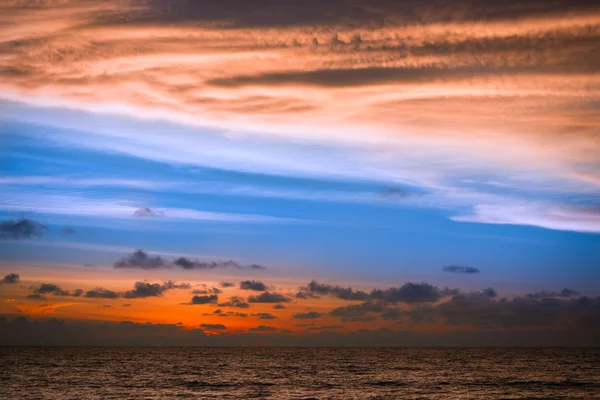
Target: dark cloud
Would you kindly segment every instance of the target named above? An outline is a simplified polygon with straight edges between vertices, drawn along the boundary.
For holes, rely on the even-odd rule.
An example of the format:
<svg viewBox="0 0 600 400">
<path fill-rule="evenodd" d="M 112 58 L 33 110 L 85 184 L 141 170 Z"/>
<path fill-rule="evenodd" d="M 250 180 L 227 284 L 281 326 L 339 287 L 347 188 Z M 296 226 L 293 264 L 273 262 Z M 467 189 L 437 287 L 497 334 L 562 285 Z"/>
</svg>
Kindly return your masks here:
<svg viewBox="0 0 600 400">
<path fill-rule="evenodd" d="M 222 324 L 201 324 L 200 326 L 205 329 L 208 330 L 212 331 L 217 330 L 225 330 L 226 328 L 226 326 Z"/>
<path fill-rule="evenodd" d="M 280 328 L 272 327 L 273 326 L 259 325 L 261 326 L 254 327 L 249 329 L 249 331 L 258 332 L 273 332 L 280 331 Z"/>
<path fill-rule="evenodd" d="M 289 302 L 290 299 L 281 294 L 277 293 L 265 292 L 261 294 L 256 296 L 248 296 L 248 302 L 253 303 L 274 303 Z"/>
<path fill-rule="evenodd" d="M 90 298 L 115 299 L 119 297 L 119 293 L 100 287 L 99 287 L 92 290 L 85 292 L 85 297 Z"/>
<path fill-rule="evenodd" d="M 363 291 L 356 291 L 351 288 L 345 288 L 338 286 L 334 286 L 320 283 L 313 279 L 306 287 L 300 288 L 300 290 L 295 296 L 299 298 L 311 298 L 320 295 L 329 295 L 346 300 L 365 300 L 369 298 L 369 294 Z"/>
<path fill-rule="evenodd" d="M 50 283 L 43 283 L 36 287 L 32 287 L 31 290 L 33 294 L 38 294 L 42 295 L 47 294 L 51 294 L 57 296 L 68 296 L 70 295 L 69 291 L 65 290 L 54 284 Z"/>
<path fill-rule="evenodd" d="M 224 312 L 220 309 L 216 309 L 212 314 L 202 314 L 207 316 L 228 317 L 239 317 L 244 318 L 248 317 L 248 314 L 244 313 L 228 311 L 229 312 Z"/>
<path fill-rule="evenodd" d="M 24 239 L 43 236 L 48 229 L 47 225 L 26 218 L 22 218 L 18 220 L 7 220 L 0 223 L 0 239 Z"/>
<path fill-rule="evenodd" d="M 141 298 L 162 296 L 162 295 L 167 288 L 161 284 L 155 283 L 139 282 L 134 283 L 134 289 L 127 291 L 123 294 L 123 297 L 128 298 Z"/>
<path fill-rule="evenodd" d="M 304 299 L 309 298 L 315 298 L 319 295 L 327 295 L 336 297 L 345 300 L 363 301 L 370 300 L 379 300 L 391 303 L 403 302 L 407 303 L 428 302 L 435 302 L 446 296 L 452 295 L 459 292 L 457 289 L 441 289 L 426 283 L 406 283 L 399 288 L 393 287 L 386 289 L 375 289 L 368 293 L 364 291 L 325 284 L 312 280 L 306 287 L 302 287 L 295 297 Z"/>
<path fill-rule="evenodd" d="M 412 283 L 408 282 L 398 288 L 394 287 L 384 290 L 374 289 L 371 293 L 370 298 L 377 300 L 381 300 L 392 303 L 401 302 L 409 303 L 428 302 L 435 302 L 445 295 L 445 291 L 426 283 Z"/>
<path fill-rule="evenodd" d="M 167 264 L 163 258 L 159 256 L 151 256 L 144 251 L 140 249 L 135 251 L 134 253 L 126 257 L 121 258 L 117 260 L 114 264 L 114 268 L 131 268 L 150 269 L 154 269 L 161 268 L 167 266 Z"/>
<path fill-rule="evenodd" d="M 445 272 L 456 273 L 460 273 L 473 274 L 482 272 L 478 269 L 479 268 L 469 266 L 461 265 L 446 265 L 441 269 Z"/>
<path fill-rule="evenodd" d="M 222 290 L 219 289 L 215 287 L 209 288 L 210 287 L 206 287 L 203 289 L 196 289 L 192 291 L 192 294 L 206 295 L 207 294 L 217 294 L 217 295 L 222 293 Z"/>
<path fill-rule="evenodd" d="M 449 301 L 441 304 L 434 308 L 435 316 L 448 324 L 460 326 L 475 326 L 485 328 L 499 328 L 506 329 L 532 327 L 552 329 L 558 329 L 562 327 L 577 327 L 581 329 L 587 329 L 600 330 L 600 297 L 594 298 L 581 297 L 577 299 L 561 300 L 554 298 L 543 298 L 517 297 L 511 300 L 503 298 L 499 300 L 494 300 L 484 295 L 456 295 Z"/>
<path fill-rule="evenodd" d="M 258 346 L 266 344 L 274 346 L 303 346 L 352 347 L 363 346 L 392 347 L 399 346 L 422 347 L 449 347 L 550 346 L 554 347 L 571 346 L 600 347 L 599 331 L 585 324 L 561 325 L 547 329 L 533 329 L 529 326 L 522 329 L 456 330 L 432 333 L 415 331 L 393 331 L 385 328 L 374 330 L 363 329 L 349 332 L 313 331 L 296 335 L 288 331 L 262 325 L 251 329 L 247 333 L 210 335 L 204 333 L 204 329 L 187 328 L 176 324 L 162 324 L 81 320 L 35 319 L 0 316 L 0 343 L 7 346 L 190 346 Z M 597 303 L 600 299 L 589 299 L 583 298 L 576 304 L 569 306 L 579 310 L 573 320 L 589 321 L 594 316 L 599 320 Z M 505 349 L 492 350 L 500 356 L 505 353 Z M 559 300 L 569 304 L 572 300 Z"/>
<path fill-rule="evenodd" d="M 155 217 L 164 216 L 164 212 L 161 211 L 153 208 L 146 207 L 142 207 L 138 209 L 133 213 L 134 218 L 135 217 Z"/>
<path fill-rule="evenodd" d="M 570 1 L 564 0 L 543 1 L 537 0 L 508 0 L 485 4 L 468 0 L 456 0 L 450 5 L 445 0 L 419 1 L 357 0 L 329 0 L 325 2 L 316 0 L 306 0 L 299 2 L 282 2 L 271 0 L 261 0 L 249 2 L 242 0 L 225 0 L 217 2 L 191 2 L 183 0 L 151 0 L 149 9 L 145 9 L 136 17 L 142 21 L 185 22 L 196 22 L 215 23 L 225 28 L 293 28 L 315 26 L 334 27 L 344 24 L 348 27 L 367 26 L 372 29 L 388 26 L 455 22 L 508 20 L 555 15 L 560 15 L 567 12 L 586 11 L 592 12 L 598 10 L 593 1 L 579 0 Z"/>
<path fill-rule="evenodd" d="M 268 313 L 255 313 L 257 314 L 252 314 L 252 316 L 255 316 L 259 318 L 259 319 L 268 320 L 277 319 L 278 317 L 272 314 Z"/>
<path fill-rule="evenodd" d="M 333 309 L 330 313 L 331 316 L 340 318 L 345 321 L 370 321 L 374 319 L 373 313 L 380 313 L 385 312 L 386 308 L 383 302 L 378 302 L 368 301 L 363 303 L 344 306 Z"/>
<path fill-rule="evenodd" d="M 20 275 L 15 273 L 10 273 L 6 275 L 0 280 L 0 284 L 15 284 L 19 282 L 20 280 Z"/>
<path fill-rule="evenodd" d="M 218 300 L 218 295 L 199 295 L 193 296 L 190 303 L 187 304 L 196 305 L 213 304 L 217 302 Z"/>
<path fill-rule="evenodd" d="M 444 79 L 461 79 L 488 75 L 489 71 L 483 68 L 467 67 L 435 67 L 374 67 L 342 69 L 321 69 L 309 71 L 298 71 L 272 72 L 253 75 L 241 75 L 225 78 L 216 78 L 206 81 L 210 85 L 229 88 L 251 86 L 290 86 L 307 85 L 325 88 L 334 88 L 368 86 L 381 84 L 408 83 L 412 84 L 438 81 Z M 512 70 L 507 67 L 505 72 Z"/>
<path fill-rule="evenodd" d="M 257 264 L 252 264 L 246 267 L 249 269 L 258 270 L 263 270 L 267 269 L 267 267 L 263 265 Z"/>
<path fill-rule="evenodd" d="M 175 282 L 171 281 L 166 281 L 163 285 L 163 288 L 164 286 L 165 290 L 174 289 L 191 289 L 191 284 L 187 283 L 183 282 L 185 283 L 176 284 Z"/>
<path fill-rule="evenodd" d="M 155 297 L 162 296 L 165 291 L 173 289 L 188 289 L 192 286 L 188 283 L 177 284 L 171 281 L 168 281 L 162 284 L 156 283 L 140 282 L 136 282 L 133 289 L 123 293 L 122 297 L 127 298 L 138 298 Z"/>
<path fill-rule="evenodd" d="M 313 293 L 305 291 L 300 291 L 296 293 L 296 298 L 300 299 L 319 298 L 321 297 Z"/>
<path fill-rule="evenodd" d="M 168 261 L 160 256 L 152 256 L 143 250 L 139 249 L 130 255 L 118 259 L 114 264 L 114 268 L 129 268 L 148 269 L 171 268 L 180 268 L 186 270 L 208 270 L 224 268 L 245 269 L 263 269 L 267 267 L 256 268 L 256 264 L 245 267 L 232 260 L 224 261 L 204 261 L 182 257 L 177 258 L 172 261 Z"/>
<path fill-rule="evenodd" d="M 565 298 L 578 296 L 580 294 L 573 290 L 566 288 L 559 292 L 549 291 L 541 291 L 527 294 L 526 297 L 531 298 L 539 299 L 540 298 L 565 297 Z"/>
<path fill-rule="evenodd" d="M 313 311 L 308 311 L 310 312 L 302 313 L 297 313 L 293 315 L 293 318 L 300 319 L 307 319 L 320 318 L 324 315 L 321 313 Z"/>
<path fill-rule="evenodd" d="M 44 300 L 46 299 L 45 296 L 44 296 L 40 294 L 30 294 L 26 296 L 27 299 L 36 300 Z"/>
<path fill-rule="evenodd" d="M 122 307 L 129 307 L 133 306 L 129 303 L 124 303 L 126 304 L 122 304 Z"/>
<path fill-rule="evenodd" d="M 379 194 L 383 197 L 390 199 L 397 199 L 409 197 L 411 194 L 403 189 L 392 187 L 384 187 L 379 190 Z"/>
<path fill-rule="evenodd" d="M 344 327 L 340 325 L 326 325 L 322 326 L 317 326 L 309 327 L 308 330 L 313 331 L 333 330 L 345 329 L 344 328 Z"/>
<path fill-rule="evenodd" d="M 65 228 L 61 229 L 61 233 L 67 235 L 73 235 L 77 233 L 75 229 L 71 227 L 63 227 Z"/>
<path fill-rule="evenodd" d="M 208 262 L 196 260 L 192 260 L 184 257 L 180 257 L 173 262 L 173 265 L 187 270 L 198 269 L 207 269 L 228 268 L 232 268 L 239 269 L 244 268 L 234 261 L 230 260 L 222 262 L 213 262 L 215 261 Z"/>
<path fill-rule="evenodd" d="M 240 289 L 245 290 L 261 291 L 265 291 L 269 288 L 263 282 L 257 281 L 251 280 L 253 281 L 244 281 L 240 282 Z"/>
<path fill-rule="evenodd" d="M 276 304 L 271 308 L 276 309 L 285 309 L 286 307 L 282 304 Z"/>
<path fill-rule="evenodd" d="M 232 287 L 236 285 L 234 284 L 236 283 L 223 281 L 219 283 L 220 286 L 224 288 Z"/>
<path fill-rule="evenodd" d="M 249 308 L 250 306 L 242 297 L 238 296 L 233 296 L 226 302 L 217 304 L 220 307 L 243 308 Z"/>
<path fill-rule="evenodd" d="M 380 315 L 380 317 L 384 320 L 399 320 L 403 315 L 403 311 L 397 308 L 386 308 Z"/>
</svg>

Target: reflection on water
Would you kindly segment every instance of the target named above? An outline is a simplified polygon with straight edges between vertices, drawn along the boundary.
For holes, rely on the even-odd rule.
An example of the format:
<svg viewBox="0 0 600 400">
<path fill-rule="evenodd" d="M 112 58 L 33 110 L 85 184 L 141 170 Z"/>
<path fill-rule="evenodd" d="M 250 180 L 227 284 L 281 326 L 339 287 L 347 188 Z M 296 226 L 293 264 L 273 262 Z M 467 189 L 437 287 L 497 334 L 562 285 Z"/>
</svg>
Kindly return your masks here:
<svg viewBox="0 0 600 400">
<path fill-rule="evenodd" d="M 207 398 L 330 399 L 553 399 L 600 399 L 600 349 L 429 349 L 311 348 L 139 348 L 0 347 L 0 399 L 126 399 Z"/>
</svg>

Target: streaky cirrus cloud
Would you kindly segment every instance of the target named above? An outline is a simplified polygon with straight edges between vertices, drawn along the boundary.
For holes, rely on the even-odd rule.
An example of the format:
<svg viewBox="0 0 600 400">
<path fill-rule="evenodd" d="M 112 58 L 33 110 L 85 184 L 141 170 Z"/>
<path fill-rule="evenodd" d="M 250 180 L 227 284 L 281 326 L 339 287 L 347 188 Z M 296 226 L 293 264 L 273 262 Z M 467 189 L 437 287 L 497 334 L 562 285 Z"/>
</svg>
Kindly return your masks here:
<svg viewBox="0 0 600 400">
<path fill-rule="evenodd" d="M 594 2 L 555 0 L 542 6 L 535 0 L 504 2 L 483 6 L 471 1 L 458 0 L 449 8 L 438 2 L 336 1 L 331 3 L 306 2 L 281 5 L 266 0 L 251 3 L 236 1 L 225 4 L 148 1 L 99 2 L 44 2 L 24 7 L 13 1 L 0 6 L 0 32 L 3 37 L 0 62 L 0 94 L 9 101 L 165 119 L 184 124 L 244 132 L 283 140 L 326 143 L 342 148 L 361 148 L 351 173 L 393 183 L 416 183 L 434 198 L 404 199 L 431 206 L 431 200 L 457 211 L 454 221 L 530 225 L 553 229 L 600 233 L 598 214 L 580 208 L 600 189 L 600 149 L 598 108 L 599 86 L 597 55 L 600 10 Z M 476 196 L 453 180 L 474 170 L 504 177 L 503 183 L 524 191 L 543 191 L 530 183 L 546 181 L 555 189 L 549 202 L 517 192 L 495 198 Z M 265 216 L 218 215 L 190 210 L 165 210 L 165 216 L 217 220 L 276 221 Z M 175 159 L 202 160 L 186 140 L 172 139 L 166 144 Z M 117 140 L 115 132 L 115 140 L 103 141 L 103 146 L 123 149 L 128 141 L 128 152 L 149 140 L 147 134 Z M 322 163 L 316 168 L 321 175 L 341 173 L 343 165 Z M 131 216 L 139 207 L 110 207 L 115 214 Z M 307 173 L 303 161 L 295 159 L 295 172 Z M 153 157 L 166 152 L 154 142 Z M 72 208 L 70 212 L 92 212 L 88 208 Z M 257 159 L 249 150 L 240 158 Z M 573 201 L 562 195 L 566 191 L 573 195 Z"/>
</svg>

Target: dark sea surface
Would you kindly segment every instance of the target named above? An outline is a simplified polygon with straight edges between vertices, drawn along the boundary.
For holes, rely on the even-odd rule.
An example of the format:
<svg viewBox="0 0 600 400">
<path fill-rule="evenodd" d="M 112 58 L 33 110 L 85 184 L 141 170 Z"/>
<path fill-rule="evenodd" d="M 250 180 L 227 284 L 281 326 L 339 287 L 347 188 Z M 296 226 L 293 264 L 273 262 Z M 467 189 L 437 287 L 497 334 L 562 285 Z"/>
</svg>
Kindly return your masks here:
<svg viewBox="0 0 600 400">
<path fill-rule="evenodd" d="M 202 399 L 246 399 L 255 398 L 280 399 L 600 399 L 600 349 L 538 349 L 516 348 L 512 349 L 334 348 L 250 348 L 142 347 L 116 348 L 94 347 L 0 347 L 0 399 L 160 399 L 179 398 Z"/>
</svg>

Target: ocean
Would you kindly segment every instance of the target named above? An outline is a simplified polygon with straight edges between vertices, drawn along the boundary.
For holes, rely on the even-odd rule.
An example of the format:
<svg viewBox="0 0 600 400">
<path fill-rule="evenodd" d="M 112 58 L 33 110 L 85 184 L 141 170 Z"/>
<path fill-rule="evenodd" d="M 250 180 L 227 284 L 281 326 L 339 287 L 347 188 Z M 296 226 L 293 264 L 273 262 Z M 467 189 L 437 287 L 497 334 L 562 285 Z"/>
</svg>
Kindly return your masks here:
<svg viewBox="0 0 600 400">
<path fill-rule="evenodd" d="M 0 399 L 252 399 L 522 399 L 600 399 L 600 349 L 584 348 L 223 348 L 167 347 L 0 347 Z"/>
</svg>

